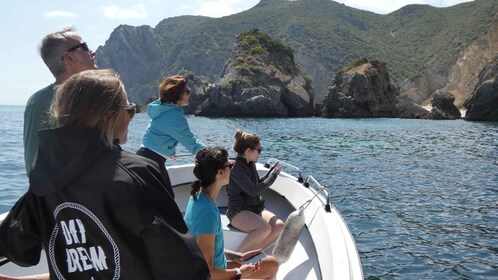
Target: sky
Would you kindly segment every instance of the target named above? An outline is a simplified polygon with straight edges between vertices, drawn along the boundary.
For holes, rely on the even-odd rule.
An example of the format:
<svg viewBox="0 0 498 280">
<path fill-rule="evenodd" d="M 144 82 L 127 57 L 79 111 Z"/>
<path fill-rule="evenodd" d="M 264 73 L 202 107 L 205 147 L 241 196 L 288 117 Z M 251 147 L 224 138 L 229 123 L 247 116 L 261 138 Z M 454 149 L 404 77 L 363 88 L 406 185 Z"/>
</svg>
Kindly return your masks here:
<svg viewBox="0 0 498 280">
<path fill-rule="evenodd" d="M 66 26 L 74 26 L 77 31 L 94 51 L 98 46 L 104 45 L 114 28 L 121 24 L 125 24 L 134 26 L 147 25 L 154 27 L 163 19 L 183 15 L 199 15 L 213 17 L 220 17 L 241 12 L 255 6 L 260 0 L 118 0 L 112 1 L 102 0 L 68 1 L 28 0 L 8 0 L 2 2 L 0 13 L 0 61 L 4 62 L 0 74 L 0 105 L 25 105 L 29 97 L 38 90 L 52 83 L 54 79 L 39 55 L 37 47 L 43 37 L 47 34 Z M 470 0 L 427 0 L 423 1 L 411 0 L 337 0 L 348 6 L 381 14 L 387 14 L 409 4 L 427 4 L 437 7 L 445 7 L 455 5 Z"/>
</svg>

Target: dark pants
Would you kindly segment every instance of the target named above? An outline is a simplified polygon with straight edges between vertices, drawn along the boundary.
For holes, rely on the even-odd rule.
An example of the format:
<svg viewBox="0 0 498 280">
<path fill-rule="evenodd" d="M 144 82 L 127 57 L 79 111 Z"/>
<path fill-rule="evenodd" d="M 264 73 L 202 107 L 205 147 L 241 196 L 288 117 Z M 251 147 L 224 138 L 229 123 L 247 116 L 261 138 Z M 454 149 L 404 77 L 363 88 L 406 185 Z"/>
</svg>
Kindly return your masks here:
<svg viewBox="0 0 498 280">
<path fill-rule="evenodd" d="M 165 187 L 168 192 L 174 199 L 175 195 L 174 194 L 169 176 L 165 166 L 166 158 L 149 149 L 145 147 L 141 147 L 136 153 L 138 155 L 145 157 L 154 161 L 157 162 L 161 171 Z"/>
</svg>

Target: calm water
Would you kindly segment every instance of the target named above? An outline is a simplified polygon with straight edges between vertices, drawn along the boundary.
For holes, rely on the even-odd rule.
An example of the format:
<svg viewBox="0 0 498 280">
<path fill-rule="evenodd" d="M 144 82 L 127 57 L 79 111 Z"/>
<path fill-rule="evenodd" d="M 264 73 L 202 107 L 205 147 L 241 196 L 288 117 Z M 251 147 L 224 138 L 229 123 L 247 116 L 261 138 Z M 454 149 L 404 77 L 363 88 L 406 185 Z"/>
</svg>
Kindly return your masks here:
<svg viewBox="0 0 498 280">
<path fill-rule="evenodd" d="M 189 122 L 194 133 L 207 144 L 230 147 L 234 130 L 240 128 L 261 135 L 263 150 L 261 159 L 266 160 L 270 155 L 301 167 L 304 175 L 312 175 L 331 190 L 333 202 L 345 219 L 354 235 L 361 256 L 366 279 L 498 279 L 498 123 L 476 123 L 461 121 L 406 120 L 391 119 L 345 120 L 312 118 L 306 119 L 235 119 L 190 117 Z M 23 107 L 0 105 L 0 212 L 6 212 L 27 188 L 27 180 L 24 173 L 22 142 L 22 123 Z M 147 121 L 146 115 L 140 114 L 131 122 L 129 142 L 124 148 L 133 151 L 139 146 Z M 181 158 L 179 162 L 187 162 L 192 158 Z"/>
</svg>

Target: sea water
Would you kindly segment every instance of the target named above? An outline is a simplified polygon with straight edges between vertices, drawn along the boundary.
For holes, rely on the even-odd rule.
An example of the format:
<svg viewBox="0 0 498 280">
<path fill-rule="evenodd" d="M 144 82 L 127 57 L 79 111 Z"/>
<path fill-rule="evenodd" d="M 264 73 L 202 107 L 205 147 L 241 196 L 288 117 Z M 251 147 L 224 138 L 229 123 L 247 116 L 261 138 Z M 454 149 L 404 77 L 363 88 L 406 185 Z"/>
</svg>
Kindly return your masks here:
<svg viewBox="0 0 498 280">
<path fill-rule="evenodd" d="M 217 145 L 230 149 L 235 129 L 239 128 L 259 135 L 262 139 L 261 162 L 274 157 L 300 167 L 304 176 L 312 175 L 330 190 L 333 203 L 343 216 L 356 240 L 366 279 L 498 279 L 498 123 L 434 120 L 374 119 L 328 119 L 318 118 L 274 119 L 208 118 L 188 116 L 192 132 L 207 145 Z M 6 212 L 28 188 L 23 159 L 22 130 L 24 106 L 0 106 L 0 212 Z M 135 151 L 139 146 L 149 118 L 144 114 L 138 114 L 130 124 L 128 143 L 122 147 L 126 150 Z M 191 162 L 193 157 L 179 157 L 177 163 Z M 180 146 L 177 153 L 187 153 Z"/>
</svg>

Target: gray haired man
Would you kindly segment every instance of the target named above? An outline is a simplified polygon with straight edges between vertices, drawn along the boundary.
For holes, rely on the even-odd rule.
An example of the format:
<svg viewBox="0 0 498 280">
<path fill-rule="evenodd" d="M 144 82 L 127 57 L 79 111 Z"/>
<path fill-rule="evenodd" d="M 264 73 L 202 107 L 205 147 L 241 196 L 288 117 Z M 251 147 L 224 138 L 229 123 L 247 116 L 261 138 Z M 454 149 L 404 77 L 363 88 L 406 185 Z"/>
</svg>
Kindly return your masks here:
<svg viewBox="0 0 498 280">
<path fill-rule="evenodd" d="M 25 164 L 27 176 L 29 176 L 38 148 L 39 143 L 38 132 L 41 129 L 46 129 L 51 127 L 50 120 L 50 107 L 54 93 L 54 87 L 62 83 L 71 76 L 82 71 L 96 68 L 94 61 L 95 52 L 89 49 L 87 45 L 72 27 L 66 27 L 59 31 L 54 32 L 47 35 L 43 38 L 39 46 L 40 55 L 47 66 L 55 78 L 56 82 L 34 93 L 29 99 L 26 106 L 24 116 L 24 126 L 23 135 Z"/>
</svg>

